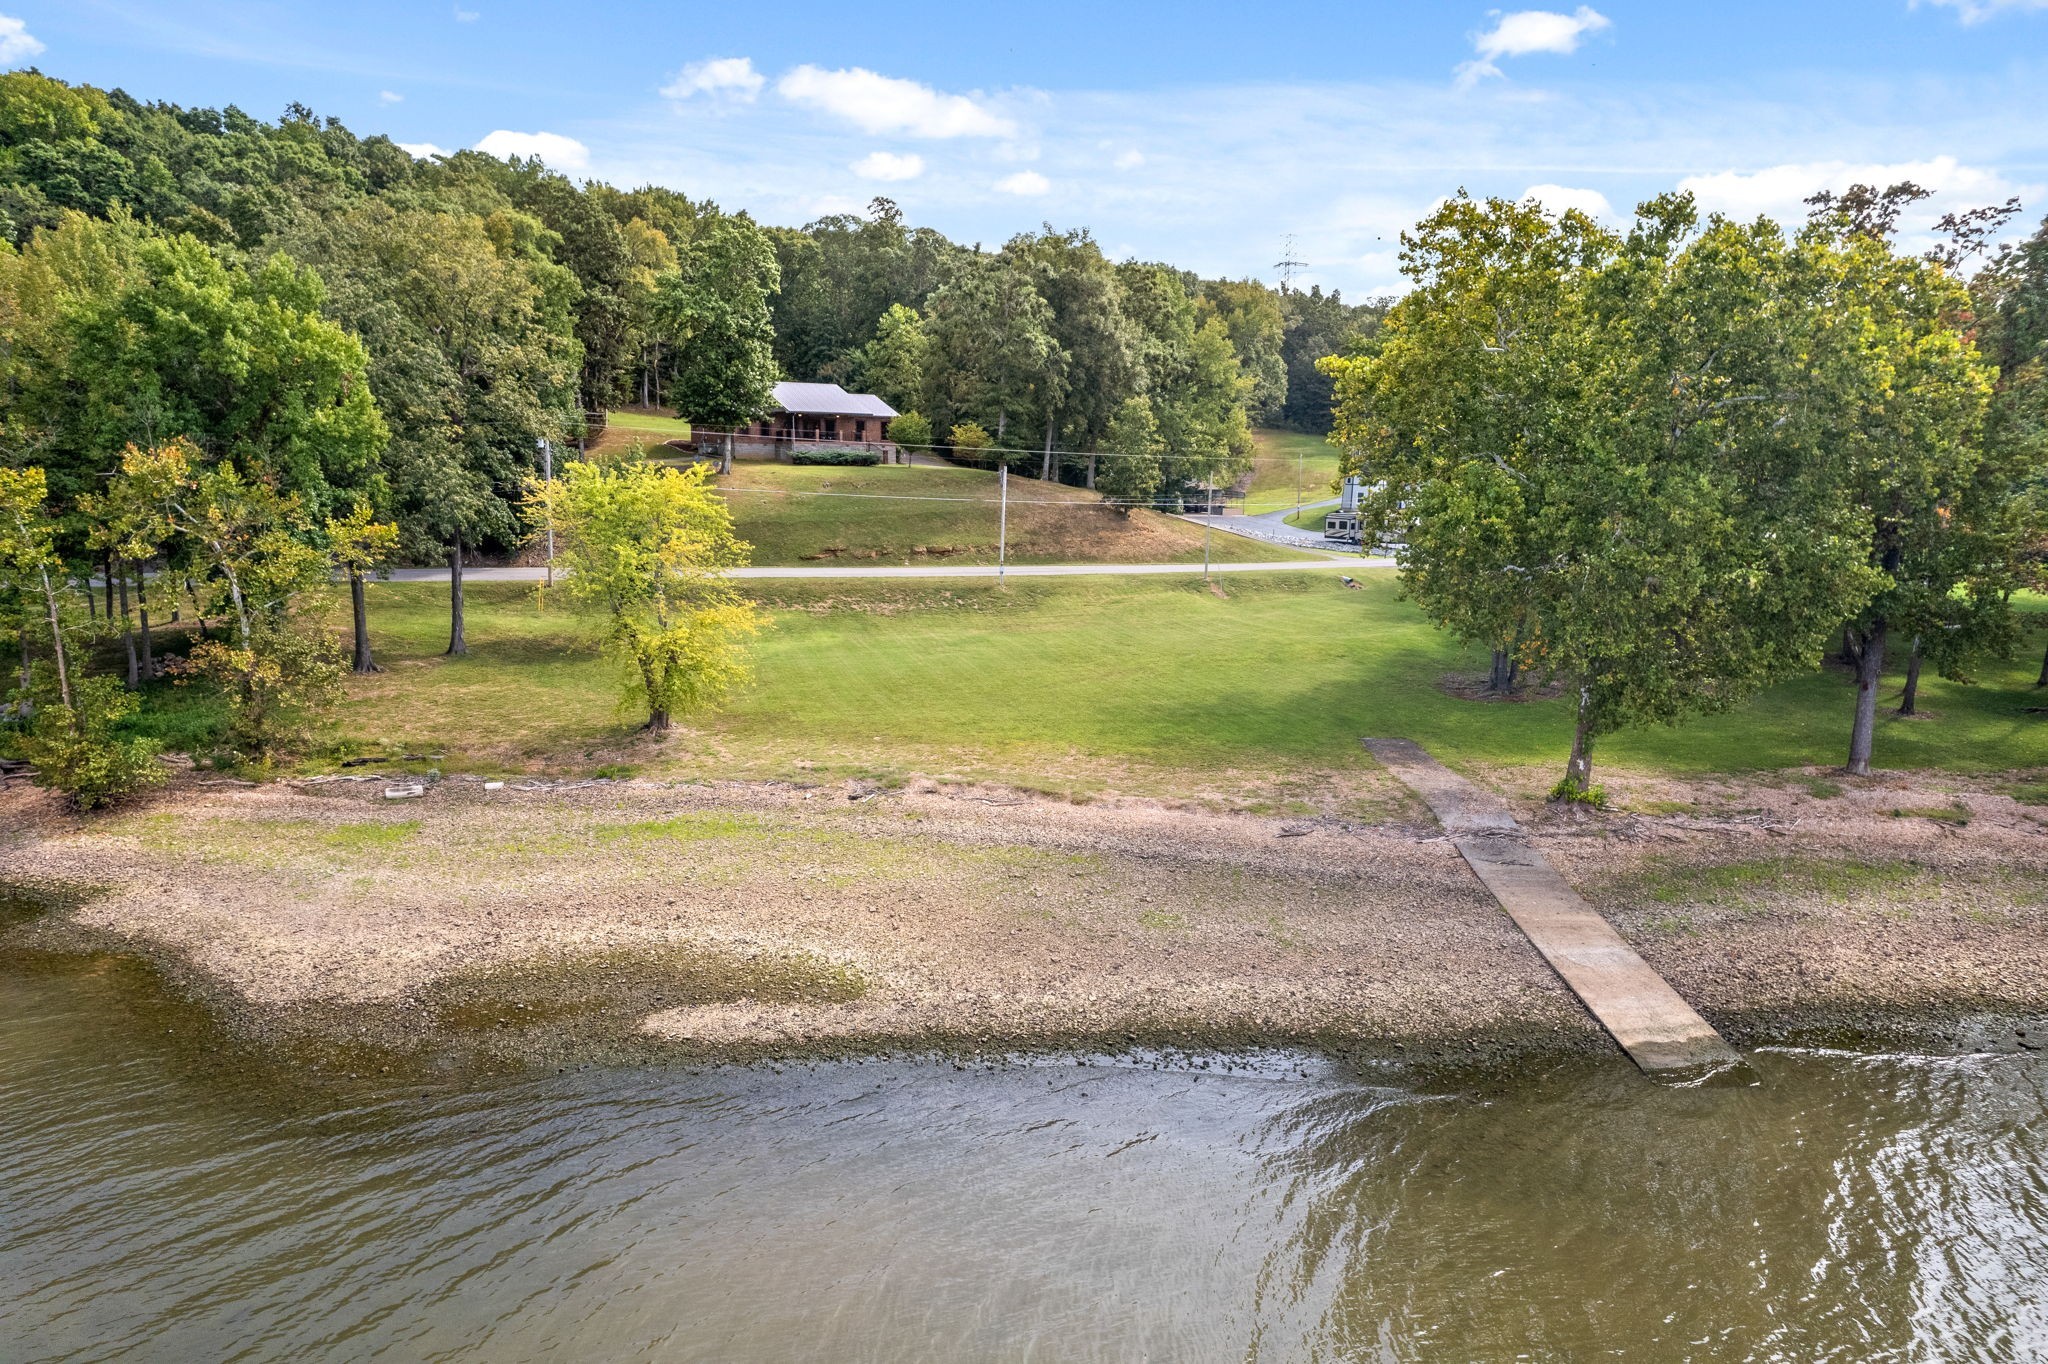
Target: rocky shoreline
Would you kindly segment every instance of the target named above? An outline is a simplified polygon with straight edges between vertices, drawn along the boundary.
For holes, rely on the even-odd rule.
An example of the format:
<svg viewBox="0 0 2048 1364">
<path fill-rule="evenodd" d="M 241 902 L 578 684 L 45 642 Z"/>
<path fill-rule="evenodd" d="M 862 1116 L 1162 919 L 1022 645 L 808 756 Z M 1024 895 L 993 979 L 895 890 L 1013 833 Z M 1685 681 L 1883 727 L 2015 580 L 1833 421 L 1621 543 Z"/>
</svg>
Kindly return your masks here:
<svg viewBox="0 0 2048 1364">
<path fill-rule="evenodd" d="M 85 822 L 56 814 L 39 795 L 8 792 L 0 881 L 31 888 L 92 888 L 0 939 L 0 950 L 143 955 L 180 991 L 207 999 L 241 1034 L 318 1053 L 345 1067 L 431 1056 L 502 1066 L 660 1059 L 713 1062 L 927 1053 L 989 1058 L 1020 1051 L 1207 1052 L 1292 1047 L 1363 1061 L 1477 1067 L 1615 1050 L 1421 815 L 1370 825 L 1215 814 L 1139 802 L 1078 806 L 999 791 L 616 784 L 521 792 L 450 781 L 414 801 L 385 801 L 374 783 L 180 788 L 139 809 Z M 1543 848 L 1668 979 L 1737 1045 L 1844 1045 L 1959 1051 L 2029 1048 L 2048 1039 L 2048 819 L 1991 791 L 1923 790 L 1900 779 L 1822 801 L 1789 787 L 1715 785 L 1639 800 L 1669 813 L 1534 819 Z"/>
</svg>

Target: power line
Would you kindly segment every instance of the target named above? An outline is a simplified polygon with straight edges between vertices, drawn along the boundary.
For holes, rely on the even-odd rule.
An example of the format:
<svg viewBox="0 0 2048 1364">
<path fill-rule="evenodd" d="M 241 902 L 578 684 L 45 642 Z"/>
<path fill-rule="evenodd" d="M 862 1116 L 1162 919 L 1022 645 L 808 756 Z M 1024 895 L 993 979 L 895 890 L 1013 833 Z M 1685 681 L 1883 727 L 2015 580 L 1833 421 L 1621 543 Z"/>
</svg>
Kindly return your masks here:
<svg viewBox="0 0 2048 1364">
<path fill-rule="evenodd" d="M 737 492 L 769 494 L 786 497 L 829 497 L 868 500 L 935 502 L 998 506 L 1002 499 L 900 494 L 855 493 L 786 489 L 743 485 L 713 486 L 720 494 Z M 1129 502 L 1105 499 L 1097 501 L 1082 499 L 1028 499 L 1008 498 L 1008 505 L 1052 506 L 1088 510 L 1125 507 L 1145 509 L 1159 509 L 1176 505 L 1168 502 Z"/>
<path fill-rule="evenodd" d="M 1146 455 L 1104 450 L 1069 450 L 1055 449 L 1050 452 L 1055 458 L 1075 460 L 1125 458 L 1153 458 L 1163 461 L 1206 459 L 1213 456 L 1167 453 Z M 866 444 L 891 444 L 900 449 L 938 454 L 953 448 L 939 443 L 915 444 L 897 441 L 881 442 L 838 442 L 820 441 L 813 449 L 854 448 Z M 986 446 L 975 448 L 974 454 L 1014 454 L 1041 457 L 1048 453 L 1041 447 L 1008 447 Z M 1292 456 L 1251 456 L 1249 462 L 1291 462 Z M 657 434 L 650 428 L 636 428 L 614 423 L 622 430 L 633 430 Z"/>
</svg>

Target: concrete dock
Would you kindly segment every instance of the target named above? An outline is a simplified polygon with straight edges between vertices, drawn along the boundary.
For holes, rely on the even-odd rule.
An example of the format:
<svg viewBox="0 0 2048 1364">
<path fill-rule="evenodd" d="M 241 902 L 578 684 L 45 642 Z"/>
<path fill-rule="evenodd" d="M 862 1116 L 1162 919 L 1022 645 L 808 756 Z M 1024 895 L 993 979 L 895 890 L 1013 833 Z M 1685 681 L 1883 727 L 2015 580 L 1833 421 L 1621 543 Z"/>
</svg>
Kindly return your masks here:
<svg viewBox="0 0 2048 1364">
<path fill-rule="evenodd" d="M 1528 842 L 1525 832 L 1501 799 L 1441 765 L 1412 740 L 1366 739 L 1365 747 L 1429 806 L 1475 875 L 1588 1009 L 1645 1073 L 1706 1073 L 1740 1064 L 1740 1056 Z"/>
</svg>

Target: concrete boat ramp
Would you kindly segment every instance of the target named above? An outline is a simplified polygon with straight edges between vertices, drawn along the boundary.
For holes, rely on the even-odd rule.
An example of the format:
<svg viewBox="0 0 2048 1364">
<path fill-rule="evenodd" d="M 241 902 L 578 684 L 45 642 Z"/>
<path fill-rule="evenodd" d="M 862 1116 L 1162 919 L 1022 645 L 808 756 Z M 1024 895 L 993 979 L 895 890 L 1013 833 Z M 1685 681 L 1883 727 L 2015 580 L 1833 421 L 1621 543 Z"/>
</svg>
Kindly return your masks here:
<svg viewBox="0 0 2048 1364">
<path fill-rule="evenodd" d="M 1473 872 L 1586 1007 L 1645 1073 L 1658 1077 L 1688 1079 L 1746 1067 L 1737 1053 L 1563 878 L 1535 848 L 1502 800 L 1441 765 L 1418 745 L 1406 739 L 1366 739 L 1367 750 L 1427 803 Z"/>
</svg>

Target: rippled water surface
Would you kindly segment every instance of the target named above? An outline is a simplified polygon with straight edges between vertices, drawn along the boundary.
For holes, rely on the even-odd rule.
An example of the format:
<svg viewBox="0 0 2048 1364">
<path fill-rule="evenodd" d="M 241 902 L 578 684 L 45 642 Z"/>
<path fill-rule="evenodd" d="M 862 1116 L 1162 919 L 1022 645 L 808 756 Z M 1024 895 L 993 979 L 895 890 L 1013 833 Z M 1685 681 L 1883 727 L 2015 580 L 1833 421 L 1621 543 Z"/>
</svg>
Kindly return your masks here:
<svg viewBox="0 0 2048 1364">
<path fill-rule="evenodd" d="M 1433 1092 L 1281 1057 L 1240 1071 L 1069 1063 L 982 1069 L 905 1063 L 723 1071 L 589 1070 L 482 1084 L 311 1086 L 219 1053 L 198 1016 L 159 1000 L 134 968 L 102 960 L 0 974 L 0 1358 L 22 1360 L 857 1360 L 2028 1359 L 2048 1355 L 2048 1064 L 2033 1056 L 1940 1060 L 1791 1053 L 1758 1056 L 1758 1088 L 1684 1091 L 1652 1087 L 1621 1062 L 1555 1069 L 1497 1093 Z"/>
</svg>

